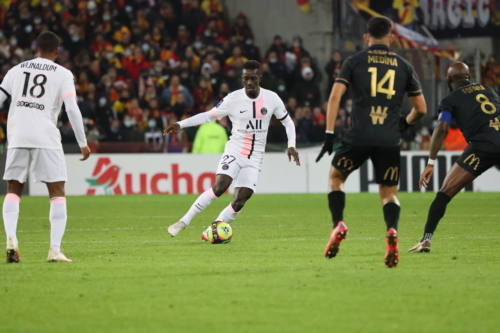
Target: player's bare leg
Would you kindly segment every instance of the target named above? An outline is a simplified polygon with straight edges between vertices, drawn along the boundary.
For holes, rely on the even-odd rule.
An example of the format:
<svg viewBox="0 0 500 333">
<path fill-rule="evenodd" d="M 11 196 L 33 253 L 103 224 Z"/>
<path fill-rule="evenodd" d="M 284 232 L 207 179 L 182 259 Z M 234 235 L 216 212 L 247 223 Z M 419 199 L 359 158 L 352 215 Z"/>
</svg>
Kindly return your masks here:
<svg viewBox="0 0 500 333">
<path fill-rule="evenodd" d="M 224 174 L 218 174 L 216 178 L 215 184 L 209 189 L 200 195 L 193 204 L 187 213 L 177 222 L 173 224 L 168 227 L 168 233 L 173 237 L 177 236 L 179 232 L 185 229 L 186 227 L 196 215 L 200 213 L 206 208 L 215 200 L 221 196 L 229 187 L 234 179 Z"/>
<path fill-rule="evenodd" d="M 387 226 L 386 243 L 386 253 L 384 258 L 385 264 L 388 268 L 396 267 L 399 261 L 399 252 L 397 230 L 400 214 L 400 204 L 397 196 L 398 186 L 389 186 L 380 184 L 379 189 L 380 198 L 383 206 L 384 218 Z"/>
<path fill-rule="evenodd" d="M 6 263 L 17 263 L 21 261 L 21 258 L 19 253 L 17 235 L 16 233 L 19 213 L 19 207 L 20 201 L 24 188 L 24 183 L 14 180 L 9 180 L 7 183 L 7 194 L 4 200 L 3 207 L 3 215 L 4 225 L 7 237 L 6 256 Z"/>
<path fill-rule="evenodd" d="M 470 173 L 459 165 L 455 163 L 446 176 L 442 186 L 431 205 L 429 211 L 427 220 L 424 231 L 424 235 L 420 242 L 419 242 L 407 252 L 430 252 L 431 242 L 432 237 L 440 221 L 445 214 L 448 203 L 452 200 L 452 198 L 473 181 L 477 176 Z"/>
<path fill-rule="evenodd" d="M 345 199 L 344 184 L 348 177 L 349 176 L 332 166 L 330 167 L 329 182 L 329 187 L 330 193 L 328 194 L 329 206 L 332 216 L 334 230 L 331 233 L 330 237 L 325 249 L 324 254 L 327 259 L 334 258 L 339 251 L 339 247 L 342 240 L 345 239 L 348 233 L 348 229 L 343 220 L 343 213 L 345 206 Z"/>
<path fill-rule="evenodd" d="M 217 221 L 223 221 L 229 223 L 233 221 L 239 214 L 246 203 L 251 197 L 254 193 L 252 189 L 244 187 L 235 188 L 235 192 L 233 196 L 232 202 L 220 213 L 216 220 Z M 208 241 L 208 233 L 210 226 L 202 233 L 201 237 L 203 241 Z"/>
<path fill-rule="evenodd" d="M 50 244 L 49 253 L 47 259 L 50 262 L 71 262 L 72 260 L 68 259 L 61 251 L 60 247 L 65 230 L 67 219 L 67 214 L 65 193 L 64 186 L 65 182 L 61 181 L 61 182 L 46 183 L 49 192 L 50 202 L 50 215 L 49 217 L 51 225 Z"/>
</svg>

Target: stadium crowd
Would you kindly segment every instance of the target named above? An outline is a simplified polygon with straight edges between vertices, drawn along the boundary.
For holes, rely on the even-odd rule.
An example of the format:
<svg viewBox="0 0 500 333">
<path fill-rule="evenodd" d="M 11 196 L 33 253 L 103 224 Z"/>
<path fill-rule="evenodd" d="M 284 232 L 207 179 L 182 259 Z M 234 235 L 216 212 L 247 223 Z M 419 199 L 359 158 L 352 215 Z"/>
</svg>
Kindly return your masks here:
<svg viewBox="0 0 500 333">
<path fill-rule="evenodd" d="M 61 37 L 62 45 L 57 62 L 74 73 L 79 105 L 83 117 L 88 140 L 96 147 L 102 142 L 149 142 L 155 151 L 190 152 L 198 129 L 187 129 L 166 137 L 162 137 L 162 130 L 168 124 L 210 109 L 229 93 L 242 87 L 240 77 L 243 63 L 248 60 L 256 60 L 263 63 L 262 87 L 275 91 L 284 102 L 296 126 L 298 144 L 322 143 L 326 120 L 326 103 L 321 103 L 327 98 L 343 60 L 341 53 L 335 51 L 322 72 L 302 43 L 301 36 L 296 36 L 288 44 L 278 34 L 264 53 L 254 43 L 254 35 L 245 14 L 240 12 L 233 20 L 226 21 L 222 5 L 219 0 L 35 0 L 12 0 L 9 7 L 0 7 L 0 49 L 0 81 L 11 67 L 34 57 L 36 35 L 45 30 L 53 31 Z M 351 124 L 352 101 L 344 98 L 335 125 L 336 141 L 340 141 Z M 424 129 L 407 133 L 402 149 L 427 149 L 430 133 Z M 268 143 L 286 143 L 286 132 L 278 120 L 274 119 L 269 130 Z M 75 143 L 75 138 L 66 114 L 62 112 L 58 123 L 64 143 Z M 4 142 L 8 106 L 6 102 L 0 109 L 0 139 Z M 322 97 L 318 86 L 322 76 L 326 76 L 326 89 Z M 230 135 L 231 123 L 227 118 L 219 122 Z"/>
</svg>

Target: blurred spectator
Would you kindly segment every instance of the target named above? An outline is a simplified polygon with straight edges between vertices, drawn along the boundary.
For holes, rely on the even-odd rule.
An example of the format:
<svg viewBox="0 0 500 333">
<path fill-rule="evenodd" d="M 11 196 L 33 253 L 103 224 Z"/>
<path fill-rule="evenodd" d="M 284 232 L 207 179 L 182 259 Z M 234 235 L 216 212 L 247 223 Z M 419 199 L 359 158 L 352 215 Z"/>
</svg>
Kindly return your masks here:
<svg viewBox="0 0 500 333">
<path fill-rule="evenodd" d="M 142 69 L 146 69 L 150 67 L 150 63 L 146 59 L 146 58 L 143 54 L 142 48 L 136 47 L 134 50 L 132 55 L 128 57 L 124 57 L 122 65 L 124 69 L 127 71 L 130 76 L 131 81 L 134 82 L 138 80 L 140 73 Z"/>
<path fill-rule="evenodd" d="M 313 107 L 320 105 L 320 92 L 318 86 L 313 82 L 314 73 L 310 67 L 305 67 L 302 71 L 302 79 L 299 83 L 296 92 L 297 101 L 299 105 L 307 105 Z"/>
<path fill-rule="evenodd" d="M 245 40 L 245 44 L 243 48 L 243 55 L 249 60 L 254 60 L 260 62 L 261 62 L 260 50 L 256 45 L 255 47 L 253 38 L 248 38 Z"/>
<path fill-rule="evenodd" d="M 194 88 L 193 92 L 193 96 L 195 105 L 196 113 L 205 111 L 205 105 L 212 100 L 212 94 L 211 90 L 207 87 L 207 83 L 205 79 L 203 78 L 199 80 L 199 85 Z"/>
<path fill-rule="evenodd" d="M 158 152 L 163 150 L 164 140 L 162 129 L 158 126 L 157 121 L 153 116 L 150 116 L 147 122 L 147 126 L 143 129 L 144 140 L 146 143 L 150 143 L 152 150 Z"/>
<path fill-rule="evenodd" d="M 221 2 L 218 0 L 203 0 L 201 4 L 201 9 L 207 14 L 205 15 L 210 15 L 211 12 L 215 10 L 215 11 L 222 12 L 223 10 L 223 8 Z"/>
<path fill-rule="evenodd" d="M 203 23 L 207 14 L 201 9 L 200 10 L 199 0 L 190 0 L 190 9 L 183 13 L 183 21 L 186 25 L 187 28 L 192 36 L 195 36 L 199 25 Z"/>
<path fill-rule="evenodd" d="M 266 53 L 266 58 L 270 58 L 271 52 L 275 53 L 277 57 L 277 61 L 284 63 L 285 60 L 286 46 L 283 42 L 280 35 L 276 35 L 273 40 L 272 44 L 269 48 Z"/>
<path fill-rule="evenodd" d="M 237 46 L 235 46 L 232 51 L 232 56 L 226 59 L 224 67 L 224 71 L 228 71 L 230 69 L 228 68 L 240 67 L 240 69 L 247 60 L 248 62 L 248 59 L 242 56 L 241 47 Z"/>
<path fill-rule="evenodd" d="M 493 87 L 496 89 L 500 84 L 500 65 L 497 64 L 497 61 L 494 55 L 490 55 L 487 62 L 486 63 L 482 65 L 482 84 L 485 85 Z"/>
<path fill-rule="evenodd" d="M 182 120 L 183 116 L 185 115 L 187 110 L 187 106 L 185 101 L 185 97 L 184 93 L 180 92 L 176 95 L 176 100 L 174 105 L 172 106 L 172 110 L 174 114 L 177 118 Z"/>
<path fill-rule="evenodd" d="M 267 58 L 270 70 L 276 78 L 283 80 L 286 80 L 287 76 L 287 71 L 285 66 L 283 62 L 278 59 L 278 55 L 275 51 L 271 51 L 268 56 Z"/>
<path fill-rule="evenodd" d="M 280 79 L 278 82 L 277 90 L 276 92 L 282 101 L 287 101 L 289 97 L 289 95 L 286 89 L 285 81 Z"/>
<path fill-rule="evenodd" d="M 195 104 L 192 97 L 187 88 L 181 85 L 180 82 L 179 76 L 175 75 L 171 78 L 169 87 L 163 90 L 161 97 L 163 101 L 167 104 L 172 106 L 176 104 L 179 93 L 183 94 L 183 104 L 185 99 L 185 104 L 191 106 Z"/>
<path fill-rule="evenodd" d="M 327 84 L 326 91 L 326 95 L 324 96 L 329 96 L 335 81 L 336 77 L 337 77 L 343 62 L 343 60 L 340 52 L 339 51 L 335 51 L 332 53 L 332 57 L 325 67 L 325 71 L 328 79 Z"/>
<path fill-rule="evenodd" d="M 231 30 L 231 35 L 236 37 L 237 42 L 241 45 L 247 40 L 252 39 L 253 41 L 253 34 L 251 29 L 249 25 L 248 24 L 247 17 L 241 12 L 239 12 L 236 18 L 236 22 Z"/>
<path fill-rule="evenodd" d="M 292 40 L 292 45 L 288 51 L 288 52 L 292 53 L 295 57 L 295 65 L 299 64 L 300 59 L 304 57 L 309 57 L 310 59 L 310 55 L 309 52 L 304 49 L 302 45 L 302 38 L 299 36 L 295 36 Z"/>
<path fill-rule="evenodd" d="M 268 90 L 277 91 L 278 85 L 278 81 L 274 75 L 270 72 L 269 66 L 267 63 L 263 63 L 265 64 L 262 64 L 262 78 L 260 84 L 261 87 Z"/>
<path fill-rule="evenodd" d="M 134 142 L 141 141 L 141 137 L 142 137 L 140 132 L 138 129 L 136 120 L 133 116 L 127 115 L 124 116 L 122 131 L 123 135 L 123 140 L 126 142 Z"/>
<path fill-rule="evenodd" d="M 429 127 L 423 126 L 418 132 L 415 138 L 415 140 L 418 144 L 420 150 L 429 151 L 430 149 L 431 134 L 428 128 Z M 445 140 L 446 142 L 446 137 Z"/>
<path fill-rule="evenodd" d="M 195 139 L 193 143 L 192 153 L 199 154 L 216 154 L 223 153 L 227 142 L 228 138 L 225 128 L 220 125 L 216 121 L 204 124 L 200 126 L 196 134 Z"/>
<path fill-rule="evenodd" d="M 307 107 L 297 107 L 295 115 L 296 125 L 297 143 L 307 143 L 311 142 L 310 137 L 313 130 L 312 123 L 308 116 L 308 112 L 311 110 Z"/>
</svg>

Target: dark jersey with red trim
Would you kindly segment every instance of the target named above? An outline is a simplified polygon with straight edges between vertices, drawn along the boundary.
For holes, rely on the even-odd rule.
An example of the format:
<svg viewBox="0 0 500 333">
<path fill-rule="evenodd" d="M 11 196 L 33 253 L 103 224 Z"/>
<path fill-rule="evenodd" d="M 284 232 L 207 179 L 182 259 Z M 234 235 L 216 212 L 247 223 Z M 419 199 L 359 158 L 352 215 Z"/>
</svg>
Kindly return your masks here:
<svg viewBox="0 0 500 333">
<path fill-rule="evenodd" d="M 474 148 L 480 151 L 495 153 L 500 152 L 500 97 L 493 88 L 468 81 L 464 81 L 457 84 L 454 90 L 441 101 L 438 110 L 440 113 L 440 120 L 449 122 L 449 116 L 445 113 L 449 113 L 454 118 L 467 141 Z"/>
<path fill-rule="evenodd" d="M 401 104 L 406 93 L 410 96 L 417 96 L 422 94 L 421 86 L 417 76 L 411 64 L 384 45 L 373 45 L 366 50 L 360 52 L 349 58 L 343 63 L 339 74 L 335 81 L 352 87 L 353 94 L 352 129 L 344 136 L 344 142 L 354 145 L 387 146 L 398 146 L 400 137 L 399 124 Z"/>
</svg>

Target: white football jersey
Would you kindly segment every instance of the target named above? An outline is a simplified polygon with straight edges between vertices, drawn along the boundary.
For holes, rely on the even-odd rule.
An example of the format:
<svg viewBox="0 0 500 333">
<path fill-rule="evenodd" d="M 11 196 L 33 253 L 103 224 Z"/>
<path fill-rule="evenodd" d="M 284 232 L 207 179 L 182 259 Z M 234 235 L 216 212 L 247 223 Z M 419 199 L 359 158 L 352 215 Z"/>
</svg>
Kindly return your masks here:
<svg viewBox="0 0 500 333">
<path fill-rule="evenodd" d="M 214 107 L 210 112 L 218 119 L 228 116 L 232 123 L 233 127 L 230 139 L 226 145 L 226 151 L 231 151 L 249 159 L 262 159 L 264 155 L 267 138 L 269 124 L 272 116 L 274 115 L 280 120 L 284 119 L 289 115 L 282 101 L 276 93 L 266 89 L 260 88 L 259 96 L 255 99 L 249 98 L 243 89 L 237 90 L 229 94 Z"/>
<path fill-rule="evenodd" d="M 62 149 L 61 138 L 57 125 L 57 119 L 63 104 L 63 99 L 67 97 L 76 98 L 76 94 L 73 75 L 69 70 L 45 58 L 37 58 L 21 63 L 9 70 L 0 86 L 0 90 L 11 97 L 11 103 L 8 116 L 7 128 L 9 148 L 29 148 Z"/>
</svg>

